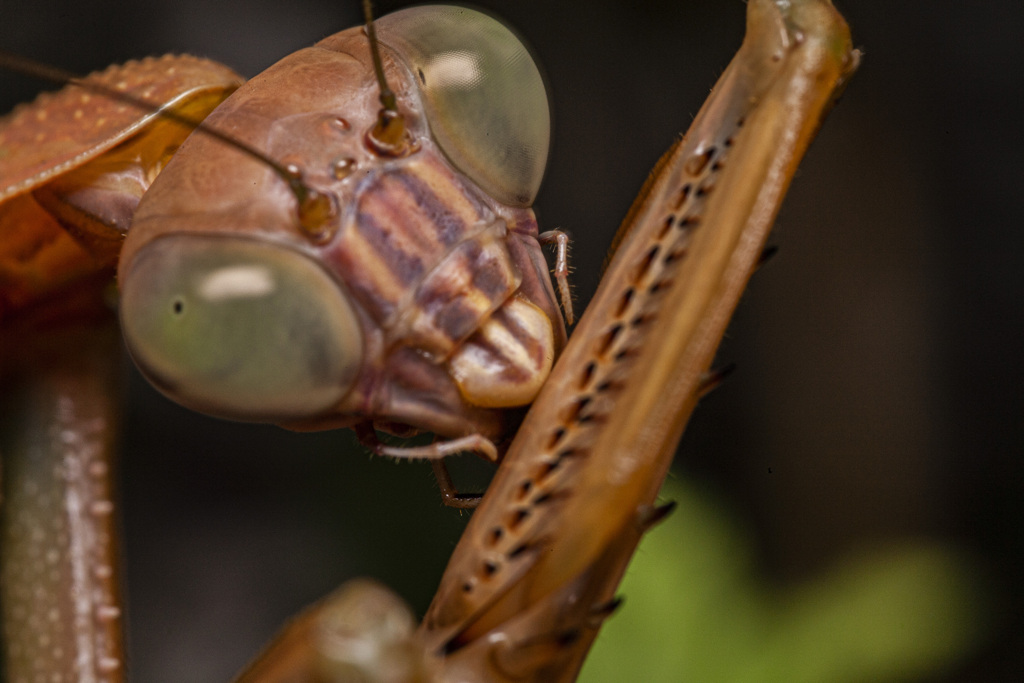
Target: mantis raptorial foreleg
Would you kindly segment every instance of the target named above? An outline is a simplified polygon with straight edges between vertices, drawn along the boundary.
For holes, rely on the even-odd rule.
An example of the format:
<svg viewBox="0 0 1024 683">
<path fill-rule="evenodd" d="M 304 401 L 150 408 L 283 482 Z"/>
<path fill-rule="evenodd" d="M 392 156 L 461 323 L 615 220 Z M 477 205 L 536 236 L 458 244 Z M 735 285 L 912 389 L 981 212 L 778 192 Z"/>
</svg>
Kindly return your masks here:
<svg viewBox="0 0 1024 683">
<path fill-rule="evenodd" d="M 17 346 L 7 339 L 0 343 L 4 362 L 0 375 L 4 391 L 0 401 L 0 449 L 3 463 L 0 579 L 6 680 L 124 681 L 123 622 L 116 497 L 112 488 L 119 388 L 118 335 L 112 316 L 96 313 L 107 320 L 97 326 L 95 316 L 60 325 L 44 320 L 19 331 Z"/>
<path fill-rule="evenodd" d="M 765 239 L 800 158 L 858 60 L 845 23 L 828 0 L 750 0 L 747 37 L 686 136 L 662 159 L 623 226 L 620 245 L 595 297 L 520 430 L 451 559 L 434 600 L 418 632 L 424 659 L 414 659 L 404 680 L 418 680 L 425 666 L 434 680 L 485 681 L 573 680 L 603 620 L 616 608 L 615 589 L 642 534 L 668 511 L 653 504 L 684 426 L 699 397 L 709 365 L 742 290 L 761 257 Z M 250 683 L 308 679 L 339 651 L 306 642 L 302 653 L 284 642 L 271 648 L 241 680 Z M 302 619 L 337 621 L 338 599 L 329 599 Z M 413 637 L 403 630 L 372 641 L 379 652 Z M 358 656 L 348 663 L 359 670 Z"/>
</svg>

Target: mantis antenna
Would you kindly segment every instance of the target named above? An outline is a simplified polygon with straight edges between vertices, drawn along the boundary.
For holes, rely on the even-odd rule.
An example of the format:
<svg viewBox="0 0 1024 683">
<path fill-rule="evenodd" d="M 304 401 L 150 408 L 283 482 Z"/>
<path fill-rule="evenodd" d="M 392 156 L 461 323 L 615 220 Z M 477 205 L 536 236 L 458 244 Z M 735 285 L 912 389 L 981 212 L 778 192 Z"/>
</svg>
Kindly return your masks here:
<svg viewBox="0 0 1024 683">
<path fill-rule="evenodd" d="M 0 68 L 62 86 L 75 85 L 95 94 L 133 106 L 212 137 L 244 153 L 273 170 L 289 187 L 297 201 L 299 223 L 304 231 L 314 237 L 326 231 L 324 227 L 328 220 L 337 213 L 330 199 L 305 183 L 300 168 L 292 164 L 286 166 L 253 147 L 203 123 L 200 119 L 175 111 L 116 89 L 93 82 L 71 72 L 5 51 L 0 49 Z"/>
<path fill-rule="evenodd" d="M 380 91 L 380 100 L 382 107 L 378 114 L 377 123 L 368 134 L 368 139 L 378 152 L 392 156 L 404 156 L 409 149 L 404 118 L 398 111 L 395 94 L 388 85 L 384 71 L 374 24 L 371 0 L 363 0 L 363 8 L 366 27 L 376 77 Z"/>
</svg>

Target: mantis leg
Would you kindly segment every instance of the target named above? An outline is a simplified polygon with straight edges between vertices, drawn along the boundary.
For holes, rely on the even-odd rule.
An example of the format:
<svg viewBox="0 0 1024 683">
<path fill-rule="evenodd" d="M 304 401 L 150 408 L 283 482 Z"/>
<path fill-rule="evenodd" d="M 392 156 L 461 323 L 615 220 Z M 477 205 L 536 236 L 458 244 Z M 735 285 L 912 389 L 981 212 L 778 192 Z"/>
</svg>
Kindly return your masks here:
<svg viewBox="0 0 1024 683">
<path fill-rule="evenodd" d="M 717 381 L 707 370 L 740 295 L 761 258 L 765 240 L 801 156 L 858 61 L 847 26 L 828 0 L 749 0 L 746 39 L 685 137 L 662 158 L 619 232 L 617 250 L 598 291 L 518 433 L 453 554 L 436 595 L 418 631 L 423 656 L 402 680 L 424 680 L 412 671 L 431 670 L 435 680 L 484 681 L 573 681 L 602 623 L 616 608 L 615 590 L 642 534 L 670 510 L 654 503 L 684 427 L 701 394 Z M 287 661 L 314 668 L 325 651 L 303 652 L 281 639 L 264 653 L 261 663 Z M 331 609 L 326 602 L 302 618 L 328 619 Z M 262 675 L 241 679 L 249 683 L 294 680 Z M 378 639 L 379 665 L 387 650 L 384 638 Z"/>
<path fill-rule="evenodd" d="M 119 336 L 112 319 L 99 326 L 70 324 L 35 335 L 10 335 L 25 341 L 18 351 L 3 347 L 6 374 L 0 380 L 3 391 L 0 412 L 0 451 L 3 457 L 2 555 L 0 563 L 5 680 L 124 681 L 123 621 L 112 483 L 114 435 L 117 428 L 116 414 Z"/>
</svg>

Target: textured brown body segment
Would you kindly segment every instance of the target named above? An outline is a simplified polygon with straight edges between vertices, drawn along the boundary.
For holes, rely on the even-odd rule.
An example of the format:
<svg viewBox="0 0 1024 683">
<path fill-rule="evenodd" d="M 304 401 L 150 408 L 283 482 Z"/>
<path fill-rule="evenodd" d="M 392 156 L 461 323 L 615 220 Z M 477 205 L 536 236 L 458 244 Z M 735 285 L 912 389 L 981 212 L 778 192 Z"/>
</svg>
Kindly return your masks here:
<svg viewBox="0 0 1024 683">
<path fill-rule="evenodd" d="M 433 154 L 425 151 L 370 179 L 358 195 L 354 211 L 342 229 L 338 242 L 327 250 L 326 257 L 390 340 L 414 344 L 441 362 L 517 289 L 521 279 L 505 244 L 507 233 L 503 221 L 489 208 L 474 198 L 474 192 Z"/>
<path fill-rule="evenodd" d="M 240 77 L 222 65 L 188 56 L 168 56 L 114 66 L 83 80 L 154 103 L 152 110 L 146 111 L 72 85 L 56 93 L 45 94 L 0 119 L 0 321 L 56 293 L 75 282 L 108 270 L 115 261 L 134 208 L 162 165 L 165 150 L 173 150 L 190 132 L 187 128 L 166 126 L 156 110 L 171 106 L 200 119 L 242 81 Z M 159 124 L 160 135 L 145 136 Z"/>
<path fill-rule="evenodd" d="M 426 647 L 453 680 L 573 681 L 588 647 L 614 604 L 614 592 L 641 535 L 659 515 L 653 505 L 686 421 L 699 398 L 705 374 L 742 291 L 759 260 L 766 236 L 799 160 L 837 94 L 858 63 L 846 24 L 827 0 L 750 0 L 747 6 L 748 32 L 740 51 L 720 79 L 685 138 L 666 155 L 622 232 L 623 240 L 595 296 L 558 363 L 524 421 L 499 470 L 458 545 L 419 631 Z"/>
<path fill-rule="evenodd" d="M 187 56 L 169 55 L 113 66 L 82 79 L 87 83 L 95 83 L 153 103 L 154 110 L 143 111 L 129 104 L 91 93 L 81 87 L 69 86 L 55 93 L 43 93 L 32 103 L 20 106 L 0 120 L 0 201 L 32 189 L 65 172 L 99 156 L 136 133 L 159 116 L 158 109 L 198 97 L 205 92 L 228 92 L 238 87 L 243 79 L 226 67 L 208 60 Z"/>
<path fill-rule="evenodd" d="M 431 352 L 441 357 L 445 357 L 476 330 L 491 312 L 503 304 L 516 288 L 520 279 L 504 246 L 504 230 L 490 229 L 478 233 L 452 250 L 423 283 L 416 293 L 415 304 L 408 315 L 411 337 Z"/>
<path fill-rule="evenodd" d="M 14 312 L 23 309 L 74 282 L 95 272 L 98 266 L 90 255 L 41 208 L 30 195 L 22 195 L 0 204 L 0 324 Z"/>
</svg>

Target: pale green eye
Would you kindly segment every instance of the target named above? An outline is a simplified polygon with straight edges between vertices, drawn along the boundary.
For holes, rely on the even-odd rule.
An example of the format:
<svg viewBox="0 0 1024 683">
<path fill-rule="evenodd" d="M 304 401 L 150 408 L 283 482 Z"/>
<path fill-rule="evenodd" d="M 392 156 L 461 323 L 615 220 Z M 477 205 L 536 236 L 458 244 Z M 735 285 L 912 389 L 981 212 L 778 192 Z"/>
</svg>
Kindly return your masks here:
<svg viewBox="0 0 1024 683">
<path fill-rule="evenodd" d="M 508 28 L 485 14 L 459 7 L 429 6 L 406 9 L 383 17 L 377 22 L 381 43 L 393 49 L 409 68 L 418 85 L 434 139 L 454 165 L 500 202 L 516 206 L 530 206 L 537 193 L 546 163 L 550 136 L 550 119 L 546 89 L 542 78 L 528 50 Z"/>
<path fill-rule="evenodd" d="M 155 240 L 138 251 L 122 280 L 120 311 L 123 333 L 130 352 L 144 374 L 167 395 L 185 406 L 222 417 L 244 420 L 280 420 L 318 416 L 333 407 L 348 392 L 362 363 L 362 336 L 356 313 L 338 284 L 311 259 L 287 248 L 239 238 L 179 235 Z"/>
</svg>

